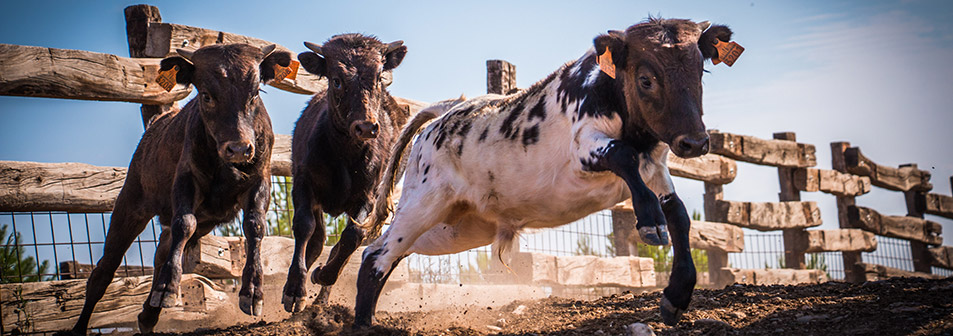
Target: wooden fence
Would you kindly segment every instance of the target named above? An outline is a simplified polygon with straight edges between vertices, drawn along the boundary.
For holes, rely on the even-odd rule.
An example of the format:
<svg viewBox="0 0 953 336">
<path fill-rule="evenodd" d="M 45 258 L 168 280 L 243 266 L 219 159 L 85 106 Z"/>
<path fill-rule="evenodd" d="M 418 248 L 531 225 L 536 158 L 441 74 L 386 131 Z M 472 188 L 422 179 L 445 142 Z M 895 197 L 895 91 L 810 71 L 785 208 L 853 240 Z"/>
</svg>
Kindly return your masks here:
<svg viewBox="0 0 953 336">
<path fill-rule="evenodd" d="M 878 165 L 861 154 L 860 150 L 842 142 L 832 144 L 834 170 L 817 169 L 814 145 L 797 143 L 793 133 L 777 133 L 771 140 L 711 130 L 711 153 L 698 158 L 684 159 L 669 155 L 671 175 L 705 182 L 705 221 L 694 221 L 690 239 L 692 247 L 707 250 L 711 282 L 718 286 L 734 283 L 777 284 L 826 281 L 824 271 L 805 269 L 804 253 L 842 251 L 848 280 L 854 282 L 896 275 L 930 276 L 930 266 L 953 269 L 953 248 L 941 246 L 940 225 L 922 218 L 924 213 L 953 218 L 953 197 L 931 193 L 930 174 L 910 164 L 895 168 Z M 0 95 L 132 102 L 139 104 L 144 126 L 155 116 L 176 107 L 176 102 L 188 96 L 191 88 L 180 88 L 167 93 L 154 83 L 159 61 L 181 47 L 195 48 L 215 43 L 243 42 L 262 47 L 271 42 L 224 32 L 162 22 L 157 8 L 145 5 L 127 6 L 125 13 L 130 58 L 84 51 L 0 44 Z M 110 212 L 125 177 L 126 169 L 74 163 L 47 163 L 0 161 L 0 211 L 19 212 L 41 211 Z M 163 313 L 165 322 L 199 321 L 224 312 L 239 315 L 228 288 L 213 279 L 231 279 L 239 275 L 244 258 L 241 238 L 206 237 L 187 252 L 185 267 L 192 275 L 185 276 L 180 306 Z M 90 266 L 65 261 L 61 270 L 76 280 L 0 285 L 0 331 L 23 330 L 25 321 L 32 330 L 47 331 L 70 327 L 82 303 L 82 288 Z M 601 260 L 592 257 L 563 259 L 532 253 L 521 253 L 516 248 L 513 257 L 521 259 L 521 282 L 585 285 L 594 282 L 631 287 L 655 287 L 655 277 L 651 264 L 640 258 Z M 148 291 L 149 276 L 116 278 L 100 305 L 93 327 L 128 326 Z M 728 253 L 740 253 L 745 248 L 742 227 L 762 231 L 784 231 L 785 270 L 728 268 Z M 781 191 L 778 202 L 749 202 L 725 200 L 722 186 L 736 180 L 737 161 L 777 167 Z M 876 234 L 910 240 L 916 273 L 861 262 L 861 252 L 876 250 Z M 854 204 L 854 199 L 870 191 L 871 185 L 905 193 L 908 209 L 907 217 L 887 216 Z M 273 288 L 270 298 L 277 301 L 290 250 L 287 238 L 268 237 L 265 245 L 266 274 Z M 630 205 L 620 204 L 612 209 L 617 256 L 634 255 L 632 230 L 636 219 Z M 814 202 L 800 202 L 800 191 L 829 193 L 837 197 L 840 230 L 806 230 L 821 224 L 820 210 Z M 515 80 L 516 67 L 506 61 L 488 60 L 487 88 L 490 93 L 511 93 L 517 90 Z M 299 69 L 298 77 L 271 84 L 279 89 L 309 95 L 326 88 L 326 81 Z M 284 176 L 290 176 L 290 135 L 276 135 L 271 172 Z M 616 278 L 585 279 L 572 276 L 581 272 L 560 272 L 557 263 L 575 270 L 617 268 Z M 426 104 L 399 97 L 399 101 L 415 112 Z M 398 288 L 408 277 L 396 273 L 391 282 Z M 140 268 L 140 274 L 150 274 L 152 269 Z"/>
</svg>

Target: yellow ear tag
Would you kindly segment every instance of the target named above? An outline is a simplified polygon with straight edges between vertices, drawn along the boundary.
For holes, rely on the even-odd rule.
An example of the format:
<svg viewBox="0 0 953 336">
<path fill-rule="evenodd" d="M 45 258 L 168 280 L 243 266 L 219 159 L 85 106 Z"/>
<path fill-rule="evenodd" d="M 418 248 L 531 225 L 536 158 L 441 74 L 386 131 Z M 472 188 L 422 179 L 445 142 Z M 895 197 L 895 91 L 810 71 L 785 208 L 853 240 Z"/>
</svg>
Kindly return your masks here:
<svg viewBox="0 0 953 336">
<path fill-rule="evenodd" d="M 297 78 L 296 77 L 297 71 L 300 63 L 296 60 L 292 60 L 288 67 L 284 67 L 276 63 L 274 66 L 275 77 L 274 81 L 280 81 L 286 78 L 293 80 Z"/>
<path fill-rule="evenodd" d="M 606 50 L 603 54 L 599 55 L 597 59 L 597 63 L 600 67 L 601 70 L 609 76 L 614 79 L 616 78 L 615 72 L 615 68 L 609 48 L 606 48 Z"/>
<path fill-rule="evenodd" d="M 176 83 L 176 77 L 179 67 L 176 65 L 170 69 L 163 71 L 159 71 L 159 72 L 155 80 L 157 84 L 168 92 L 169 92 L 175 87 Z"/>
<path fill-rule="evenodd" d="M 723 62 L 730 67 L 731 67 L 740 56 L 745 49 L 734 41 L 728 42 L 724 42 L 720 40 L 716 39 L 715 46 L 718 52 L 719 58 L 712 58 L 712 62 L 716 65 L 721 62 Z"/>
</svg>

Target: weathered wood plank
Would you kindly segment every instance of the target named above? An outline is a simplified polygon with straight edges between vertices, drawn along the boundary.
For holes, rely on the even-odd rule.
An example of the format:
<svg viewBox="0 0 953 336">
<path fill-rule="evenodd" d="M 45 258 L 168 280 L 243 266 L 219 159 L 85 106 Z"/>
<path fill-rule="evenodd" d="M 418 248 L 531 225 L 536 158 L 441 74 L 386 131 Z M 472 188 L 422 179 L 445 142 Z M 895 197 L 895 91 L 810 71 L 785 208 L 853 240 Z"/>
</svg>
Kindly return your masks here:
<svg viewBox="0 0 953 336">
<path fill-rule="evenodd" d="M 938 245 L 942 244 L 943 239 L 940 235 L 943 229 L 940 224 L 928 220 L 906 216 L 890 216 L 882 215 L 874 210 L 865 207 L 855 206 L 848 206 L 848 219 L 853 227 L 860 228 L 878 235 L 897 238 L 917 241 L 932 245 Z"/>
<path fill-rule="evenodd" d="M 742 228 L 734 225 L 714 222 L 698 221 L 692 221 L 689 233 L 690 243 L 690 247 L 698 249 L 713 250 L 736 253 L 742 252 L 744 248 L 744 236 Z"/>
<path fill-rule="evenodd" d="M 736 163 L 732 160 L 722 156 L 710 154 L 704 155 L 696 158 L 686 159 L 678 157 L 670 152 L 668 156 L 668 167 L 671 175 L 718 184 L 726 184 L 732 182 L 735 178 L 737 174 L 737 170 Z"/>
<path fill-rule="evenodd" d="M 24 332 L 65 330 L 71 328 L 80 314 L 85 297 L 86 279 L 0 285 L 0 304 L 4 331 L 11 331 L 17 328 Z M 141 311 L 151 286 L 152 276 L 115 278 L 107 288 L 102 300 L 98 303 L 90 323 L 90 328 L 121 327 L 136 327 L 136 317 Z M 181 286 L 182 290 L 179 299 L 180 305 L 163 310 L 162 316 L 163 320 L 196 321 L 207 319 L 227 304 L 229 295 L 237 295 L 232 293 L 226 293 L 207 279 L 198 275 L 183 273 Z"/>
<path fill-rule="evenodd" d="M 917 169 L 916 166 L 909 166 L 897 168 L 879 165 L 863 155 L 860 149 L 856 147 L 849 147 L 844 152 L 844 156 L 847 172 L 858 175 L 870 177 L 872 185 L 896 191 L 928 191 L 932 189 L 932 184 L 930 183 L 931 173 L 927 171 Z"/>
<path fill-rule="evenodd" d="M 868 193 L 871 189 L 871 182 L 869 177 L 841 173 L 834 170 L 829 170 L 810 168 L 800 168 L 795 170 L 794 175 L 794 184 L 797 189 L 802 191 L 815 192 L 819 191 L 839 196 L 859 196 Z"/>
<path fill-rule="evenodd" d="M 228 279 L 241 277 L 245 261 L 245 242 L 243 237 L 223 237 L 211 235 L 205 235 L 197 243 L 188 247 L 183 256 L 183 272 L 199 274 L 211 279 Z"/>
<path fill-rule="evenodd" d="M 691 221 L 691 222 L 691 229 L 689 233 L 690 247 L 693 248 L 709 250 L 716 250 L 735 253 L 744 251 L 744 236 L 742 228 L 734 225 L 714 222 L 698 221 Z M 617 212 L 633 213 L 633 208 L 630 199 L 611 208 L 612 211 Z M 621 237 L 630 240 L 631 243 L 645 243 L 640 240 L 640 236 L 633 230 L 629 230 L 630 234 L 626 237 Z M 624 225 L 630 228 L 634 228 L 636 218 L 632 216 L 634 220 L 630 223 L 624 223 Z M 622 226 L 621 222 L 614 226 Z"/>
<path fill-rule="evenodd" d="M 929 252 L 931 256 L 931 262 L 932 266 L 944 268 L 953 270 L 953 247 L 949 246 L 937 246 L 939 247 L 930 248 Z"/>
<path fill-rule="evenodd" d="M 112 210 L 116 198 L 123 185 L 126 174 L 126 168 L 118 167 L 102 167 L 79 163 L 47 163 L 8 161 L 0 161 L 0 211 L 16 211 L 20 212 L 39 211 L 62 211 L 79 213 L 92 212 L 108 212 Z M 290 175 L 290 160 L 273 162 L 273 175 Z"/>
<path fill-rule="evenodd" d="M 931 264 L 936 267 L 939 267 L 953 270 L 953 247 L 949 246 L 941 246 L 937 247 L 931 248 L 930 247 L 929 252 L 931 256 Z"/>
<path fill-rule="evenodd" d="M 498 94 L 505 95 L 513 93 L 519 90 L 516 84 L 516 66 L 504 60 L 486 60 L 487 76 L 487 94 Z"/>
<path fill-rule="evenodd" d="M 784 229 L 807 228 L 822 225 L 820 211 L 815 202 L 746 202 L 713 200 L 710 216 L 706 215 L 706 219 L 712 221 L 732 224 L 761 231 L 771 231 Z"/>
<path fill-rule="evenodd" d="M 192 88 L 179 86 L 168 93 L 155 83 L 160 59 L 134 59 L 96 52 L 4 44 L 0 44 L 0 95 L 110 101 L 123 101 L 154 105 L 168 104 L 186 98 Z"/>
<path fill-rule="evenodd" d="M 176 55 L 175 51 L 179 48 L 193 50 L 209 45 L 216 44 L 242 43 L 260 47 L 275 44 L 261 39 L 220 31 L 177 24 L 156 22 L 149 23 L 147 41 L 144 53 L 147 57 L 155 57 L 162 58 Z M 324 90 L 327 86 L 327 79 L 308 73 L 303 67 L 299 67 L 296 79 L 285 79 L 280 82 L 274 82 L 270 84 L 280 89 L 301 94 L 313 94 Z M 297 53 L 281 45 L 277 45 L 277 50 L 289 51 L 295 59 Z M 390 72 L 386 72 L 385 85 L 389 83 L 392 79 Z"/>
<path fill-rule="evenodd" d="M 60 275 L 63 280 L 80 279 L 85 279 L 89 277 L 95 265 L 91 264 L 85 264 L 74 261 L 64 261 L 60 263 Z M 116 278 L 117 277 L 144 276 L 153 274 L 154 270 L 153 266 L 137 266 L 133 265 L 127 266 L 124 265 L 119 267 L 115 273 Z"/>
<path fill-rule="evenodd" d="M 809 144 L 803 144 L 792 141 L 780 140 L 767 140 L 745 135 L 739 135 L 710 130 L 710 153 L 722 155 L 737 160 L 756 164 L 782 167 L 799 168 L 816 166 L 815 147 Z"/>
<path fill-rule="evenodd" d="M 953 197 L 945 195 L 930 193 L 926 193 L 924 202 L 925 206 L 925 213 L 953 219 Z"/>
<path fill-rule="evenodd" d="M 867 281 L 874 281 L 885 280 L 894 277 L 914 277 L 938 279 L 944 277 L 940 275 L 929 274 L 925 273 L 907 271 L 899 269 L 873 264 L 865 263 L 857 263 L 857 265 L 863 269 L 865 277 Z"/>
<path fill-rule="evenodd" d="M 723 268 L 720 275 L 724 279 L 724 283 L 729 284 L 736 283 L 740 284 L 763 285 L 793 285 L 805 283 L 820 283 L 828 281 L 828 276 L 824 271 L 811 269 L 802 270 L 788 269 L 745 269 Z"/>
<path fill-rule="evenodd" d="M 111 211 L 116 197 L 123 184 L 127 168 L 111 167 L 101 167 L 78 163 L 48 163 L 0 161 L 0 211 L 57 211 L 80 212 L 102 212 Z"/>
<path fill-rule="evenodd" d="M 834 229 L 832 230 L 812 230 L 806 231 L 806 245 L 804 249 L 807 253 L 844 251 L 853 252 L 871 252 L 877 250 L 877 243 L 875 234 L 858 229 Z"/>
</svg>

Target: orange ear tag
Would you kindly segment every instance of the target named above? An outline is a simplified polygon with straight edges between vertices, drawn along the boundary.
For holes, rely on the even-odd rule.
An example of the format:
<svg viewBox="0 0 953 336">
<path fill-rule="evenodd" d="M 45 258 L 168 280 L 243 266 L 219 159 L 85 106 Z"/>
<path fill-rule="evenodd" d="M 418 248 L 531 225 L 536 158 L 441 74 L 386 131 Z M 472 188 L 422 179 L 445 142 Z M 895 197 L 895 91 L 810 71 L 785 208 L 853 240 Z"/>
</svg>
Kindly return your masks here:
<svg viewBox="0 0 953 336">
<path fill-rule="evenodd" d="M 163 71 L 159 71 L 158 75 L 155 80 L 157 84 L 168 92 L 169 92 L 175 87 L 176 83 L 176 77 L 179 67 L 176 65 L 170 69 Z"/>
<path fill-rule="evenodd" d="M 614 79 L 616 79 L 615 68 L 610 50 L 607 47 L 606 50 L 603 54 L 599 55 L 597 59 L 597 63 L 600 67 L 601 70 L 609 76 Z"/>
<path fill-rule="evenodd" d="M 717 65 L 719 62 L 723 62 L 730 67 L 731 67 L 740 56 L 745 49 L 734 41 L 728 42 L 724 42 L 720 40 L 716 39 L 715 46 L 718 52 L 719 57 L 712 59 L 713 64 Z"/>
<path fill-rule="evenodd" d="M 274 81 L 280 81 L 286 78 L 292 80 L 296 79 L 297 71 L 300 63 L 296 60 L 292 60 L 288 67 L 284 67 L 276 63 L 274 66 L 275 77 Z"/>
</svg>

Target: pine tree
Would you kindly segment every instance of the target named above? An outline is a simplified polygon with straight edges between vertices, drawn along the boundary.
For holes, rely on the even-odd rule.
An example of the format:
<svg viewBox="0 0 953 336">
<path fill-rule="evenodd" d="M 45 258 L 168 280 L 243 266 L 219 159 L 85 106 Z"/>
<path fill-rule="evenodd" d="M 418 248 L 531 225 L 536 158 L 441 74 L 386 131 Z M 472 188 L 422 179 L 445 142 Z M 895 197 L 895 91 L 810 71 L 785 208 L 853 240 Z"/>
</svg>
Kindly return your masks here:
<svg viewBox="0 0 953 336">
<path fill-rule="evenodd" d="M 47 273 L 49 266 L 49 261 L 45 260 L 38 265 L 33 256 L 26 256 L 26 252 L 23 246 L 21 246 L 21 238 L 19 233 L 15 232 L 8 234 L 8 225 L 3 225 L 0 229 L 0 239 L 6 237 L 5 244 L 0 247 L 0 283 L 38 282 L 42 280 L 41 274 Z"/>
</svg>

